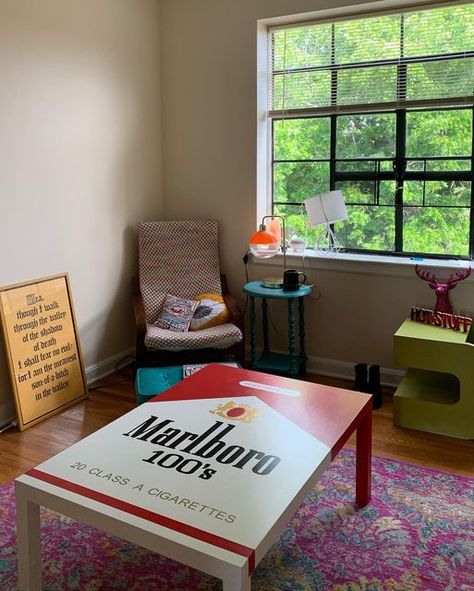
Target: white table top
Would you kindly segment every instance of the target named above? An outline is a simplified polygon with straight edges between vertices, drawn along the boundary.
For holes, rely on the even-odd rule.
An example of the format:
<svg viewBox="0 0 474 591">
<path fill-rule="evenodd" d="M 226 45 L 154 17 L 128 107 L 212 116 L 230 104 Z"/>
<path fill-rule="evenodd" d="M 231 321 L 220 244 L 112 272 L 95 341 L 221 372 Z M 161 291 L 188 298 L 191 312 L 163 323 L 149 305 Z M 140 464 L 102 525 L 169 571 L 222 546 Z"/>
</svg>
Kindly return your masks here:
<svg viewBox="0 0 474 591">
<path fill-rule="evenodd" d="M 182 382 L 178 391 L 191 393 L 193 399 L 170 400 L 172 389 L 167 394 L 168 400 L 155 399 L 140 406 L 40 465 L 18 479 L 23 484 L 66 499 L 86 508 L 96 510 L 122 522 L 239 566 L 248 561 L 250 572 L 272 544 L 276 534 L 297 508 L 313 483 L 331 461 L 330 448 L 262 399 L 259 394 L 273 387 L 267 383 L 240 381 L 234 397 L 200 397 L 199 391 L 193 392 L 193 388 L 202 388 L 204 372 L 213 377 L 221 372 L 241 372 L 242 378 L 257 373 L 214 366 Z M 297 390 L 284 387 L 281 396 L 293 399 L 299 395 Z M 279 378 L 275 378 L 274 393 L 278 391 Z"/>
</svg>

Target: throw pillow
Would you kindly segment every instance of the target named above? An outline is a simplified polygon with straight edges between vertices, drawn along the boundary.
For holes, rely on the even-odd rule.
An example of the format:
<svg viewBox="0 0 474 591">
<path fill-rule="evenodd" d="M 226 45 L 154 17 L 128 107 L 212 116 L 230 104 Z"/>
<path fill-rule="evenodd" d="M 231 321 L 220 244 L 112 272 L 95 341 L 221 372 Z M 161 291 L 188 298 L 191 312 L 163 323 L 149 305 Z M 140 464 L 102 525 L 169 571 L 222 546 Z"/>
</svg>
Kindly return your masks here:
<svg viewBox="0 0 474 591">
<path fill-rule="evenodd" d="M 196 296 L 196 299 L 199 303 L 195 311 L 190 324 L 190 330 L 193 331 L 200 330 L 223 324 L 229 322 L 231 317 L 222 295 L 215 293 L 204 293 Z"/>
<path fill-rule="evenodd" d="M 154 325 L 161 328 L 177 332 L 184 332 L 188 331 L 191 320 L 195 311 L 199 304 L 199 301 L 188 300 L 167 294 L 164 301 L 163 306 L 158 318 L 155 322 Z"/>
</svg>

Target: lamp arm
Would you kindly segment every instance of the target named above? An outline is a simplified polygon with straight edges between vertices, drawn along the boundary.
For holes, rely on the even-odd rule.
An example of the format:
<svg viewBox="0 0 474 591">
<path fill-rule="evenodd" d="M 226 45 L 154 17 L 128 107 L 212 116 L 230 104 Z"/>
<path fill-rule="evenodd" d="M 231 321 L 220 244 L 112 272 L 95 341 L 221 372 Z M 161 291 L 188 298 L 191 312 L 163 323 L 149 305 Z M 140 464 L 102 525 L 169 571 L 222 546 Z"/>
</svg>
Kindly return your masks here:
<svg viewBox="0 0 474 591">
<path fill-rule="evenodd" d="M 276 215 L 267 215 L 262 217 L 261 226 L 261 230 L 266 228 L 264 221 L 266 219 L 273 219 L 277 218 L 277 219 L 281 220 L 282 230 L 282 242 L 281 249 L 283 256 L 283 260 L 284 272 L 287 266 L 286 263 L 286 249 L 287 251 L 286 242 L 286 231 L 285 220 L 282 216 Z"/>
</svg>

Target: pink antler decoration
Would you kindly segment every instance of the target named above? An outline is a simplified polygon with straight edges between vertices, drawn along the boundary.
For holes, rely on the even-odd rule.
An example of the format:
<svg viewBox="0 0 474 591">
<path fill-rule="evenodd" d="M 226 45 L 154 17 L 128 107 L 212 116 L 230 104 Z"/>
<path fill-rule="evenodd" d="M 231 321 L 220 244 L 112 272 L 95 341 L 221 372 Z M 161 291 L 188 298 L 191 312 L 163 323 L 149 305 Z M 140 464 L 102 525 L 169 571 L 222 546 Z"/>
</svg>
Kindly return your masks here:
<svg viewBox="0 0 474 591">
<path fill-rule="evenodd" d="M 434 274 L 428 272 L 428 271 L 420 269 L 416 264 L 415 269 L 416 274 L 423 280 L 429 282 L 429 286 L 435 291 L 437 299 L 436 300 L 435 311 L 436 313 L 440 312 L 450 314 L 454 312 L 449 297 L 449 291 L 456 287 L 457 283 L 467 278 L 471 273 L 471 267 L 463 268 L 456 271 L 450 275 L 446 282 L 439 282 Z"/>
</svg>

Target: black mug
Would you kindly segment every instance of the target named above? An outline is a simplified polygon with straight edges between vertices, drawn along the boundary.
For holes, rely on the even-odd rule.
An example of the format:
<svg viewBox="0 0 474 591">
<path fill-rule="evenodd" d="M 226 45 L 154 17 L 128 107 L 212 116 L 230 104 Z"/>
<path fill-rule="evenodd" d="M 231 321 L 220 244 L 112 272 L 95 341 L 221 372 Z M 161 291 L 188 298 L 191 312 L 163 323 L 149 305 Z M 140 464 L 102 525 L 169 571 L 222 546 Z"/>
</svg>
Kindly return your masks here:
<svg viewBox="0 0 474 591">
<path fill-rule="evenodd" d="M 283 281 L 283 291 L 296 291 L 305 283 L 306 279 L 305 273 L 299 272 L 295 269 L 290 269 L 285 271 L 284 270 Z M 300 283 L 300 276 L 302 276 L 302 279 Z"/>
</svg>

